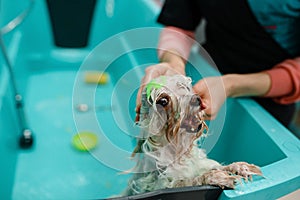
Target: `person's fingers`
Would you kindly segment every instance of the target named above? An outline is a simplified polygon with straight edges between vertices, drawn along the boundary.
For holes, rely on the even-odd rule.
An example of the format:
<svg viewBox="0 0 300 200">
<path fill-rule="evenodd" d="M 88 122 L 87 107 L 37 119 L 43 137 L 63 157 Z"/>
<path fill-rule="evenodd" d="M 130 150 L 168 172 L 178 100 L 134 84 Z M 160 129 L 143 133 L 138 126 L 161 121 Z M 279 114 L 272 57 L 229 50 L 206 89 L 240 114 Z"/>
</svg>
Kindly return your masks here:
<svg viewBox="0 0 300 200">
<path fill-rule="evenodd" d="M 201 110 L 207 109 L 209 107 L 209 103 L 207 97 L 208 96 L 207 91 L 207 87 L 204 81 L 202 80 L 198 81 L 193 87 L 193 89 L 194 93 L 198 94 L 200 96 L 202 104 L 201 102 Z"/>
<path fill-rule="evenodd" d="M 160 74 L 156 72 L 155 71 L 152 67 L 152 69 L 148 69 L 148 67 L 145 71 L 145 75 L 146 74 L 141 80 L 140 86 L 138 91 L 136 101 L 136 105 L 141 104 L 141 98 L 142 90 L 143 92 L 145 86 L 153 79 Z"/>
<path fill-rule="evenodd" d="M 201 110 L 205 111 L 204 112 L 204 116 L 203 114 L 204 120 L 210 120 L 215 119 L 216 116 L 212 109 L 212 105 L 210 94 L 208 88 L 204 79 L 202 79 L 198 81 L 193 87 L 194 92 L 200 96 L 202 102 L 201 106 Z"/>
<path fill-rule="evenodd" d="M 145 87 L 151 80 L 163 75 L 167 75 L 182 74 L 182 72 L 178 71 L 177 71 L 171 67 L 169 63 L 161 63 L 154 65 L 150 66 L 145 69 L 145 75 L 141 80 L 140 87 L 137 94 L 136 101 L 136 110 L 139 108 L 137 107 L 141 105 L 141 96 L 143 91 Z"/>
<path fill-rule="evenodd" d="M 140 85 L 140 87 L 138 91 L 136 101 L 136 105 L 140 104 L 141 102 L 141 94 L 145 86 L 146 85 L 153 79 L 165 74 L 167 70 L 167 65 L 163 63 L 159 63 L 159 64 L 152 66 L 146 68 L 145 71 L 145 75 L 142 79 Z"/>
<path fill-rule="evenodd" d="M 193 86 L 193 88 L 194 92 L 200 95 L 201 98 L 201 94 L 203 97 L 204 92 L 207 91 L 207 87 L 204 81 L 202 80 L 204 79 L 200 80 Z"/>
<path fill-rule="evenodd" d="M 216 114 L 215 113 L 211 113 L 208 111 L 204 111 L 204 115 L 203 116 L 204 120 L 214 120 L 216 118 Z"/>
<path fill-rule="evenodd" d="M 215 119 L 220 108 L 221 108 L 227 97 L 226 94 L 222 80 L 222 77 L 207 77 L 202 79 L 195 84 L 193 88 L 195 93 L 199 94 L 199 95 L 206 107 L 204 110 L 205 114 L 205 119 L 207 119 L 211 120 Z"/>
<path fill-rule="evenodd" d="M 204 110 L 203 108 L 204 114 L 204 119 L 206 120 L 210 120 L 215 118 L 215 113 L 213 111 L 211 105 L 211 101 L 210 103 L 207 99 L 203 99 L 202 104 L 204 105 L 202 106 L 206 108 Z"/>
<path fill-rule="evenodd" d="M 205 112 L 204 112 L 203 116 L 204 120 L 211 120 L 212 115 L 208 114 Z"/>
<path fill-rule="evenodd" d="M 160 71 L 159 73 L 160 69 L 159 68 L 155 66 L 152 66 L 145 69 L 145 75 L 142 79 L 141 84 L 141 86 L 143 86 L 150 82 L 153 79 L 159 76 L 160 75 Z"/>
</svg>

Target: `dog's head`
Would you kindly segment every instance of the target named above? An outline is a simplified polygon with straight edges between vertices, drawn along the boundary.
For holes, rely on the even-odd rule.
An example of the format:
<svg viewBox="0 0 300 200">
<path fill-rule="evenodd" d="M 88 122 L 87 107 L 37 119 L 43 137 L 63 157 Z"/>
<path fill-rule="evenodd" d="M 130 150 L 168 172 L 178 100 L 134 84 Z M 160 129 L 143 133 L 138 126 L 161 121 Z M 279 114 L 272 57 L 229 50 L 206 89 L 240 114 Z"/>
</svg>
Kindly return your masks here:
<svg viewBox="0 0 300 200">
<path fill-rule="evenodd" d="M 143 130 L 143 138 L 148 140 L 152 146 L 161 147 L 171 144 L 174 148 L 183 150 L 191 147 L 191 146 L 196 139 L 200 137 L 203 132 L 207 127 L 203 118 L 204 111 L 200 97 L 192 91 L 191 78 L 181 75 L 175 75 L 173 76 L 162 76 L 155 79 L 146 85 L 142 93 L 142 105 L 140 109 L 138 121 L 139 124 Z"/>
</svg>

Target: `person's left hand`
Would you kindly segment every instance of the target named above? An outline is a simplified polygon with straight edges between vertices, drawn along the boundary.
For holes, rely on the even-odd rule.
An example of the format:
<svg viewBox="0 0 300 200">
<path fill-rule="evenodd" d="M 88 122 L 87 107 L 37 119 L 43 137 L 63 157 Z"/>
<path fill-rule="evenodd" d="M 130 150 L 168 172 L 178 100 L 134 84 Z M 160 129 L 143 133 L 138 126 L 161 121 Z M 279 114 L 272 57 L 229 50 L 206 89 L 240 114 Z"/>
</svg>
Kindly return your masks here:
<svg viewBox="0 0 300 200">
<path fill-rule="evenodd" d="M 200 95 L 204 109 L 205 113 L 205 120 L 210 120 L 215 119 L 216 116 L 219 110 L 227 98 L 225 88 L 223 84 L 222 77 L 223 76 L 218 76 L 220 77 L 210 77 L 204 78 L 200 80 L 193 86 L 194 92 Z"/>
</svg>

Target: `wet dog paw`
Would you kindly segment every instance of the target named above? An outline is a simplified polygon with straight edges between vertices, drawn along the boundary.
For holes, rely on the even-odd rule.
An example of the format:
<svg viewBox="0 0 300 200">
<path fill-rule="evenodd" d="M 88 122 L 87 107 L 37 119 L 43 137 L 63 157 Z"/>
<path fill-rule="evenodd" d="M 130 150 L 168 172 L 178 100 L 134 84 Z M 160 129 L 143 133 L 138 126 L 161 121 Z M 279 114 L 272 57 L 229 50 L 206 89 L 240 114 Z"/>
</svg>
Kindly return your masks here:
<svg viewBox="0 0 300 200">
<path fill-rule="evenodd" d="M 213 169 L 205 173 L 201 176 L 196 177 L 193 181 L 193 185 L 212 185 L 221 187 L 222 189 L 227 188 L 234 188 L 235 184 L 240 181 L 241 177 L 237 175 L 235 176 L 230 175 L 227 171 L 222 170 L 218 169 Z"/>
<path fill-rule="evenodd" d="M 252 181 L 252 177 L 253 175 L 257 175 L 262 176 L 262 173 L 259 167 L 253 164 L 250 164 L 246 162 L 235 162 L 231 164 L 230 165 L 224 166 L 223 165 L 222 170 L 226 171 L 234 175 L 237 175 L 243 178 L 246 182 L 250 179 L 250 181 Z"/>
</svg>

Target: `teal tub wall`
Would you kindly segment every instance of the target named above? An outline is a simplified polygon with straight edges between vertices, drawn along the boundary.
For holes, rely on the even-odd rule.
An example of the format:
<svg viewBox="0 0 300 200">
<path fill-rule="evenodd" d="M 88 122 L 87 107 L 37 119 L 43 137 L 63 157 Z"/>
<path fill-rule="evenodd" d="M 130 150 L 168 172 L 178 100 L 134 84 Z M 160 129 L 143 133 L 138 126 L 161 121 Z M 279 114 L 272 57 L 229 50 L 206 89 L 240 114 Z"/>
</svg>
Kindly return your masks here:
<svg viewBox="0 0 300 200">
<path fill-rule="evenodd" d="M 13 99 L 14 95 L 13 89 L 11 85 L 10 78 L 8 71 L 5 65 L 4 58 L 2 52 L 0 54 L 0 131 L 1 144 L 0 147 L 0 159 L 1 157 L 0 174 L 1 179 L 6 181 L 0 181 L 0 199 L 11 196 L 12 188 L 13 188 L 15 172 L 17 160 L 17 139 L 19 135 L 20 131 L 20 127 L 18 127 L 18 123 L 16 115 L 15 104 Z M 4 26 L 9 20 L 16 16 L 22 7 L 22 3 L 16 5 L 12 5 L 11 2 L 4 1 L 0 1 L 0 27 Z M 12 37 L 8 35 L 4 37 L 5 44 L 9 45 Z M 7 50 L 12 53 L 13 52 L 13 48 L 8 48 Z"/>
<path fill-rule="evenodd" d="M 17 159 L 17 141 L 19 129 L 13 100 L 13 94 L 12 89 L 10 85 L 8 73 L 5 69 L 4 66 L 2 57 L 0 56 L 0 108 L 0 135 L 1 139 L 0 152 L 1 163 L 0 168 L 0 175 L 1 179 L 6 181 L 0 181 L 0 197 L 10 196 L 12 189 L 14 181 L 14 177 Z"/>
<path fill-rule="evenodd" d="M 59 70 L 58 66 L 63 66 L 64 69 L 77 70 L 84 58 L 89 54 L 90 50 L 102 41 L 115 34 L 131 28 L 143 27 L 146 23 L 150 26 L 157 26 L 154 20 L 153 12 L 157 12 L 158 8 L 152 2 L 139 0 L 132 2 L 135 5 L 123 11 L 125 1 L 118 1 L 114 11 L 114 17 L 107 19 L 105 11 L 105 1 L 97 1 L 96 11 L 92 25 L 89 43 L 86 48 L 76 49 L 70 49 L 55 47 L 53 41 L 51 29 L 45 1 L 36 0 L 33 8 L 22 24 L 14 30 L 3 36 L 13 67 L 20 66 L 13 69 L 17 80 L 17 84 L 19 91 L 26 100 L 28 78 L 32 69 L 36 70 L 39 74 L 44 71 Z M 9 73 L 8 73 L 1 51 L 0 56 L 0 133 L 1 140 L 0 151 L 1 164 L 0 167 L 0 199 L 11 199 L 18 157 L 18 137 L 20 132 L 13 100 L 14 94 L 11 86 Z M 0 27 L 2 27 L 17 16 L 23 11 L 29 7 L 31 1 L 8 0 L 10 1 L 0 0 Z M 150 14 L 146 18 L 137 16 L 136 10 Z M 129 20 L 125 23 L 120 23 L 119 16 L 123 16 L 125 13 Z M 145 8 L 144 3 L 150 5 Z"/>
<path fill-rule="evenodd" d="M 27 66 L 32 69 L 41 71 L 46 70 L 59 70 L 60 63 L 63 63 L 64 67 L 73 70 L 78 69 L 80 65 L 93 48 L 94 48 L 102 42 L 118 33 L 131 29 L 147 26 L 148 27 L 162 27 L 155 22 L 156 16 L 152 13 L 158 13 L 159 8 L 153 1 L 137 0 L 131 2 L 132 6 L 128 6 L 126 1 L 117 1 L 115 4 L 113 17 L 108 17 L 105 10 L 106 2 L 98 0 L 96 4 L 95 11 L 92 22 L 89 41 L 87 46 L 83 48 L 63 48 L 54 46 L 54 42 L 47 8 L 46 1 L 36 1 L 31 13 L 30 14 L 19 28 L 8 36 L 11 42 L 13 42 L 12 46 L 16 46 L 21 50 L 18 54 L 18 58 L 15 62 L 24 62 L 25 60 Z M 28 69 L 16 69 L 16 74 L 18 81 L 21 86 L 21 90 L 26 88 Z M 25 8 L 29 6 L 27 1 L 23 1 L 21 5 L 19 3 L 18 7 Z M 7 7 L 14 9 L 13 5 L 15 4 L 14 0 L 7 3 Z M 126 16 L 127 21 L 119 21 Z M 122 74 L 122 70 L 120 70 L 115 73 L 120 73 L 120 77 Z M 144 17 L 140 17 L 139 13 L 143 13 Z M 21 91 L 22 94 L 26 95 L 26 91 Z M 156 40 L 152 42 L 156 45 Z M 17 66 L 22 63 L 16 63 Z"/>
</svg>

